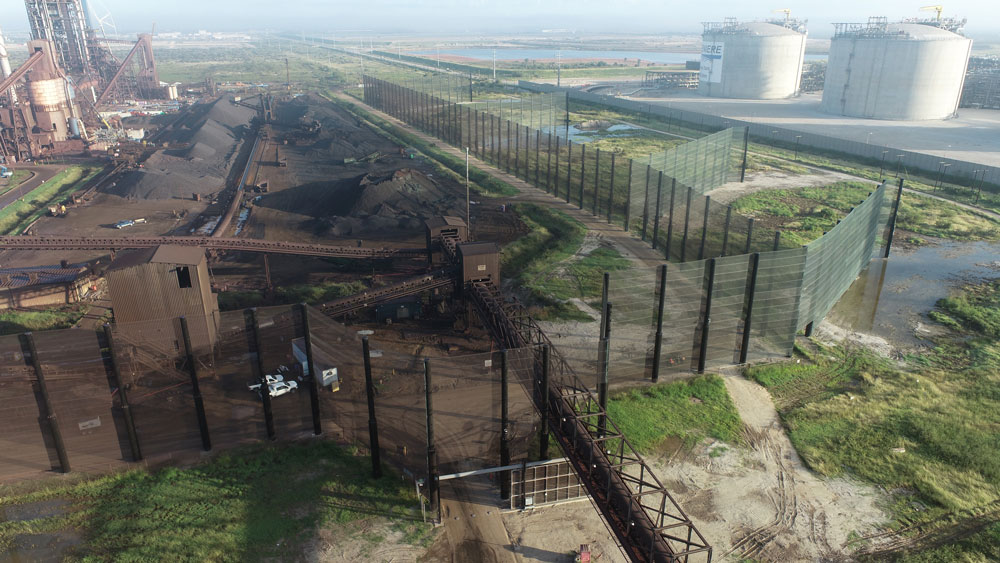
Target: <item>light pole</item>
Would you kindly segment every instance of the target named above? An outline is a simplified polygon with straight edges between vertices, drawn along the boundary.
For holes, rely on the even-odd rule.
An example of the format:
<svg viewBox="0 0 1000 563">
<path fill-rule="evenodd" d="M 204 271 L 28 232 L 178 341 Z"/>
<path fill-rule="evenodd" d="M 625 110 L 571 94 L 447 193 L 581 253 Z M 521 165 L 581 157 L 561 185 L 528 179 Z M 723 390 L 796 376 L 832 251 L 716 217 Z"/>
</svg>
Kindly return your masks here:
<svg viewBox="0 0 1000 563">
<path fill-rule="evenodd" d="M 470 200 L 470 179 L 469 170 L 469 147 L 466 147 L 466 184 L 467 216 L 467 228 L 471 230 L 471 223 Z"/>
<path fill-rule="evenodd" d="M 880 169 L 879 175 L 879 179 L 881 180 L 883 175 L 885 159 L 885 155 L 889 152 L 887 149 L 882 151 Z"/>
<path fill-rule="evenodd" d="M 866 144 L 870 144 L 870 141 L 872 133 L 870 130 L 867 134 L 866 143 Z"/>
<path fill-rule="evenodd" d="M 987 170 L 982 168 L 981 172 L 979 185 L 978 186 L 975 204 L 978 204 L 984 181 L 985 181 L 985 177 Z"/>
<path fill-rule="evenodd" d="M 795 138 L 795 149 L 794 156 L 793 160 L 797 160 L 798 151 L 799 147 L 799 142 L 802 136 L 803 135 L 796 135 Z"/>
<path fill-rule="evenodd" d="M 899 178 L 899 174 L 901 165 L 901 159 L 905 156 L 902 154 L 897 154 L 897 167 L 895 175 L 895 177 Z"/>
<path fill-rule="evenodd" d="M 941 161 L 940 163 L 938 179 L 935 188 L 935 192 L 939 189 L 941 184 L 943 175 L 947 167 L 951 166 L 952 164 Z"/>
</svg>

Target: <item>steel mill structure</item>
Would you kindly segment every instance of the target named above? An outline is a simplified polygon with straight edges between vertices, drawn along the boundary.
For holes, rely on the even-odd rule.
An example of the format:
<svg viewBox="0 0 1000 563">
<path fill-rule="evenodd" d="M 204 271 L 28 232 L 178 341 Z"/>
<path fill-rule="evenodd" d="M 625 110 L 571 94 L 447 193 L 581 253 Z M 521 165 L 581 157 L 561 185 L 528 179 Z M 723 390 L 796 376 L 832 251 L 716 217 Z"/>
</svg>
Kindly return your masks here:
<svg viewBox="0 0 1000 563">
<path fill-rule="evenodd" d="M 731 98 L 766 99 L 788 98 L 799 94 L 807 34 L 804 22 L 792 19 L 778 22 L 740 22 L 733 18 L 728 18 L 722 22 L 705 22 L 702 38 L 702 52 L 698 92 L 704 96 Z"/>
<path fill-rule="evenodd" d="M 971 40 L 960 34 L 965 20 L 917 21 L 890 23 L 883 17 L 873 17 L 866 23 L 838 23 L 832 40 L 821 105 L 821 110 L 830 114 L 881 119 L 908 120 L 946 119 L 956 115 L 972 44 Z"/>
</svg>

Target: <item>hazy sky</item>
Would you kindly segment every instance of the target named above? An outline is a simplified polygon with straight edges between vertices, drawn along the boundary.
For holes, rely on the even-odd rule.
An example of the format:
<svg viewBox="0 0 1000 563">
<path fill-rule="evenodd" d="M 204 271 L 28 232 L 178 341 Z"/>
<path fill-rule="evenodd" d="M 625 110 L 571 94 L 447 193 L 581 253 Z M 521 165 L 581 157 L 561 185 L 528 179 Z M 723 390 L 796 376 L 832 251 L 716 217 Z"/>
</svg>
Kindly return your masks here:
<svg viewBox="0 0 1000 563">
<path fill-rule="evenodd" d="M 750 20 L 777 16 L 770 11 L 779 8 L 791 8 L 793 16 L 810 20 L 810 34 L 815 37 L 830 36 L 831 22 L 862 21 L 873 15 L 883 15 L 892 20 L 923 15 L 932 16 L 934 12 L 918 12 L 920 6 L 929 4 L 929 0 L 866 0 L 811 1 L 795 0 L 752 1 L 720 0 L 704 4 L 639 0 L 366 0 L 343 1 L 297 0 L 274 1 L 252 0 L 89 0 L 98 13 L 111 13 L 121 30 L 149 29 L 155 21 L 159 31 L 226 30 L 262 29 L 346 33 L 352 30 L 370 30 L 376 32 L 468 33 L 485 34 L 565 28 L 581 32 L 701 32 L 701 21 L 721 21 L 726 15 Z M 971 35 L 1000 33 L 1000 4 L 995 0 L 951 0 L 945 3 L 945 16 L 968 17 L 967 33 Z M 23 3 L 17 0 L 3 0 L 0 4 L 0 26 L 11 31 L 28 29 Z"/>
</svg>

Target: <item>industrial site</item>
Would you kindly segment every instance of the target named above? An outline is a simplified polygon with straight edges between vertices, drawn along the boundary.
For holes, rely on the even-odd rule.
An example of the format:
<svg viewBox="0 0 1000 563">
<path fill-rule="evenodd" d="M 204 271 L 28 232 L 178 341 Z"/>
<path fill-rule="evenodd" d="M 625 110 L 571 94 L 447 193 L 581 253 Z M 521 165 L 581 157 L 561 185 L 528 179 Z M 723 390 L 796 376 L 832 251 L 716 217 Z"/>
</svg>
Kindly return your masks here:
<svg viewBox="0 0 1000 563">
<path fill-rule="evenodd" d="M 904 13 L 854 4 L 808 13 L 754 4 L 731 16 L 703 5 L 628 29 L 607 9 L 588 5 L 557 16 L 544 7 L 338 5 L 305 8 L 294 3 L 267 18 L 255 5 L 145 6 L 112 0 L 29 0 L 0 10 L 0 441 L 0 560 L 439 562 L 1000 561 L 1000 30 L 973 6 L 914 6 Z"/>
</svg>

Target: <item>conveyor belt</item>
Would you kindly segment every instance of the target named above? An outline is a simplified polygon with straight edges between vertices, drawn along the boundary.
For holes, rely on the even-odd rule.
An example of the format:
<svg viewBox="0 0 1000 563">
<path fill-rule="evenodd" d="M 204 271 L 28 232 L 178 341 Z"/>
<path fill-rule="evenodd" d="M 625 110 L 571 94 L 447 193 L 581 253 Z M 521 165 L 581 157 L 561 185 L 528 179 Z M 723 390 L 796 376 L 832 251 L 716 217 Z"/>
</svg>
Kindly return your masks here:
<svg viewBox="0 0 1000 563">
<path fill-rule="evenodd" d="M 146 248 L 164 245 L 196 246 L 214 250 L 227 250 L 310 256 L 354 258 L 426 258 L 426 248 L 379 248 L 336 246 L 327 245 L 238 238 L 218 238 L 198 236 L 124 237 L 50 237 L 28 236 L 0 236 L 0 250 L 117 250 L 135 248 Z"/>
</svg>

